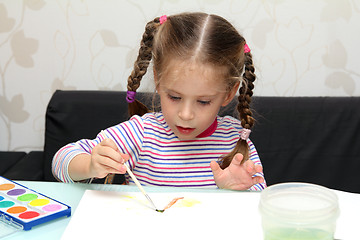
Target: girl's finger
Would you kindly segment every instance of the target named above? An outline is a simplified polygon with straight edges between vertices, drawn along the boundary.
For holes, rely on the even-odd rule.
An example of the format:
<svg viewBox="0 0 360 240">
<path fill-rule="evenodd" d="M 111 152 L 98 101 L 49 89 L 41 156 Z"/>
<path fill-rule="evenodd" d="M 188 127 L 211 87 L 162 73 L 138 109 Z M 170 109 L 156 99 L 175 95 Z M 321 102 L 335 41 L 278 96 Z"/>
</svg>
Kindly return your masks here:
<svg viewBox="0 0 360 240">
<path fill-rule="evenodd" d="M 214 176 L 216 176 L 222 171 L 219 165 L 216 161 L 211 161 L 210 166 Z"/>
<path fill-rule="evenodd" d="M 231 164 L 240 165 L 241 165 L 241 163 L 243 159 L 243 155 L 241 153 L 237 153 L 234 157 L 232 161 L 231 160 Z"/>
<path fill-rule="evenodd" d="M 258 173 L 263 173 L 263 169 L 262 165 L 257 165 L 259 164 L 255 165 L 255 171 Z"/>
<path fill-rule="evenodd" d="M 252 182 L 253 180 L 253 185 L 260 183 L 264 183 L 264 178 L 260 176 L 253 177 L 253 178 Z"/>
<path fill-rule="evenodd" d="M 124 162 L 123 158 L 119 152 L 108 146 L 103 146 L 99 148 L 97 152 L 100 156 L 109 158 L 119 163 L 124 163 Z"/>
<path fill-rule="evenodd" d="M 98 162 L 104 167 L 102 168 L 107 168 L 114 169 L 111 171 L 119 171 L 124 169 L 124 167 L 126 172 L 126 170 L 125 166 L 121 163 L 117 161 L 116 161 L 111 158 L 104 156 L 105 157 L 101 157 L 101 162 Z"/>
<path fill-rule="evenodd" d="M 248 162 L 247 160 L 244 164 L 244 166 L 246 170 L 250 175 L 254 175 L 256 172 L 254 163 L 250 160 Z"/>
<path fill-rule="evenodd" d="M 115 150 L 118 150 L 118 148 L 116 144 L 112 139 L 106 138 L 104 139 L 100 142 L 101 147 L 102 146 L 106 146 L 111 148 Z"/>
<path fill-rule="evenodd" d="M 123 161 L 122 163 L 123 163 L 129 160 L 130 158 L 130 156 L 128 154 L 120 153 L 121 156 Z"/>
</svg>

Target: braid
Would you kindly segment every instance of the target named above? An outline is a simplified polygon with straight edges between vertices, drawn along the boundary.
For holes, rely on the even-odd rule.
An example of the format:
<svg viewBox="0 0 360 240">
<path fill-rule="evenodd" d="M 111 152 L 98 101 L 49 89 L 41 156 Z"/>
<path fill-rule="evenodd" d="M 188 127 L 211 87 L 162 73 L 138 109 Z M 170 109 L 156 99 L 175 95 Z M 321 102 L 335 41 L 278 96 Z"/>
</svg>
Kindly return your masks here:
<svg viewBox="0 0 360 240">
<path fill-rule="evenodd" d="M 129 77 L 128 76 L 128 81 L 127 90 L 135 92 L 139 88 L 141 79 L 146 73 L 149 65 L 152 58 L 152 52 L 153 42 L 154 36 L 157 31 L 158 27 L 160 24 L 159 18 L 155 18 L 154 20 L 150 22 L 146 25 L 144 34 L 143 34 L 137 59 L 134 64 L 134 68 Z M 130 117 L 136 114 L 141 116 L 149 111 L 147 107 L 143 104 L 137 100 L 134 101 L 128 104 L 128 110 Z M 109 174 L 106 178 L 104 184 L 111 184 L 114 178 L 114 174 Z"/>
<path fill-rule="evenodd" d="M 245 53 L 245 60 L 244 64 L 245 66 L 245 70 L 243 76 L 243 80 L 241 88 L 239 90 L 238 102 L 237 109 L 239 113 L 242 127 L 247 129 L 251 129 L 255 123 L 255 119 L 252 117 L 252 113 L 250 109 L 251 98 L 253 94 L 254 82 L 256 78 L 255 71 L 255 69 L 253 65 L 252 56 L 250 52 Z M 232 152 L 231 152 L 222 159 L 221 164 L 221 168 L 224 169 L 229 166 L 232 160 L 236 153 L 240 153 L 243 154 L 243 159 L 242 163 L 249 159 L 249 147 L 246 140 L 240 138 Z"/>
<path fill-rule="evenodd" d="M 134 68 L 129 77 L 128 76 L 128 81 L 127 90 L 136 92 L 140 85 L 140 82 L 142 78 L 146 73 L 152 57 L 153 40 L 156 33 L 160 24 L 159 18 L 158 17 L 151 21 L 146 25 L 144 34 L 143 34 L 137 59 L 134 64 Z M 130 117 L 136 114 L 141 116 L 149 111 L 147 107 L 143 104 L 137 100 L 133 102 L 128 104 L 128 109 Z"/>
<path fill-rule="evenodd" d="M 252 118 L 252 113 L 250 109 L 251 98 L 253 94 L 252 89 L 253 91 L 254 87 L 253 81 L 254 82 L 256 77 L 254 73 L 255 70 L 253 65 L 251 53 L 246 53 L 245 56 L 245 70 L 243 76 L 244 81 L 240 89 L 239 90 L 238 104 L 237 109 L 240 115 L 241 123 L 244 128 L 251 129 L 254 124 L 255 121 L 253 117 Z"/>
</svg>

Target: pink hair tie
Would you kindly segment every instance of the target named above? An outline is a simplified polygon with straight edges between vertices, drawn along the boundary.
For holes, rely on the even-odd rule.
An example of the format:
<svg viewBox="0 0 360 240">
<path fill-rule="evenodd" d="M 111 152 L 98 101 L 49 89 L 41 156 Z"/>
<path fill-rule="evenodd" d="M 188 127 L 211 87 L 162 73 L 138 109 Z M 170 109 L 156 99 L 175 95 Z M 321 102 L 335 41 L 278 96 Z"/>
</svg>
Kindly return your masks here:
<svg viewBox="0 0 360 240">
<path fill-rule="evenodd" d="M 251 132 L 251 130 L 249 129 L 243 128 L 241 134 L 240 132 L 240 137 L 242 140 L 246 140 L 248 139 Z"/>
<path fill-rule="evenodd" d="M 248 45 L 246 43 L 244 46 L 244 53 L 247 53 L 251 51 Z"/>
<path fill-rule="evenodd" d="M 126 101 L 129 103 L 131 103 L 135 101 L 136 92 L 134 91 L 127 91 Z"/>
<path fill-rule="evenodd" d="M 166 20 L 167 22 L 167 17 L 168 16 L 164 15 L 160 17 L 160 24 L 163 24 Z"/>
</svg>

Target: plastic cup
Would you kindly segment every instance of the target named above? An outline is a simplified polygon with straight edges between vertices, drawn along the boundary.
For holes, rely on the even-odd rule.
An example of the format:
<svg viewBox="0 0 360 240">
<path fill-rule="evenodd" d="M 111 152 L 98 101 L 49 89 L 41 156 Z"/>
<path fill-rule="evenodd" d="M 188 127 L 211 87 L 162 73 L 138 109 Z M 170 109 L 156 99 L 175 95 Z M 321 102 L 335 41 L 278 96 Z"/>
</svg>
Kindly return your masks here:
<svg viewBox="0 0 360 240">
<path fill-rule="evenodd" d="M 259 205 L 259 209 L 262 219 L 262 226 L 265 240 L 307 240 L 311 239 L 322 240 L 333 240 L 336 227 L 336 221 L 339 215 L 339 210 L 338 199 L 335 193 L 329 189 L 318 185 L 305 183 L 281 183 L 269 187 L 262 191 Z"/>
</svg>

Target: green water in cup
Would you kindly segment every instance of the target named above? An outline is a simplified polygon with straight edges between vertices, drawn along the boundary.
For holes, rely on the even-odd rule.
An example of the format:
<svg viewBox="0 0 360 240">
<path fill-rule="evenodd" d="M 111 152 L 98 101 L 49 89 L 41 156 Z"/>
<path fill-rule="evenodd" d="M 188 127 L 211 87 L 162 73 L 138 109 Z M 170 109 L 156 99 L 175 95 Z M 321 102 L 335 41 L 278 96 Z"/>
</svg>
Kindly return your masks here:
<svg viewBox="0 0 360 240">
<path fill-rule="evenodd" d="M 278 228 L 274 229 L 268 229 L 265 233 L 265 240 L 333 240 L 333 235 L 330 233 L 323 230 L 317 229 L 308 228 L 304 229 L 284 228 Z"/>
<path fill-rule="evenodd" d="M 265 240 L 332 240 L 336 229 L 336 219 L 338 218 L 340 211 L 336 194 L 331 190 L 322 186 L 306 183 L 294 183 L 282 183 L 273 185 L 262 191 L 259 204 L 259 210 L 262 217 L 262 226 Z"/>
</svg>

